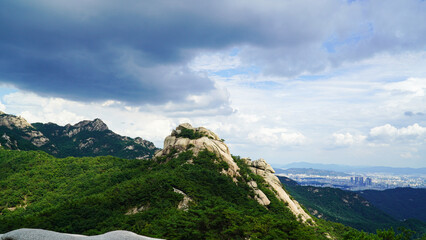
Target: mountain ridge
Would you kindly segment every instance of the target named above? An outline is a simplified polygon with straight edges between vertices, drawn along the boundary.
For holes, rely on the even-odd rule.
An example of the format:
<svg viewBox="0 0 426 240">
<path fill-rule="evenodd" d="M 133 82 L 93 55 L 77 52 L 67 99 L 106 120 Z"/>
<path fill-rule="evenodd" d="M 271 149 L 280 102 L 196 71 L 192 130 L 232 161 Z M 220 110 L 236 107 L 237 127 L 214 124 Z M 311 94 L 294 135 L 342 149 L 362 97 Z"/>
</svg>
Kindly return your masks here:
<svg viewBox="0 0 426 240">
<path fill-rule="evenodd" d="M 139 137 L 132 138 L 119 135 L 108 129 L 108 127 L 101 119 L 97 118 L 92 121 L 88 120 L 81 121 L 73 125 L 69 124 L 62 126 L 52 123 L 36 123 L 30 124 L 24 118 L 0 112 L 0 145 L 8 149 L 19 150 L 42 150 L 56 157 L 63 157 L 72 156 L 76 157 L 91 156 L 111 155 L 128 159 L 134 159 L 151 158 L 158 149 L 152 142 L 143 139 Z"/>
<path fill-rule="evenodd" d="M 426 174 L 426 167 L 417 168 L 413 168 L 405 167 L 404 168 L 398 167 L 376 166 L 355 166 L 335 164 L 323 164 L 319 163 L 299 162 L 294 162 L 289 164 L 279 165 L 273 165 L 276 169 L 284 168 L 282 169 L 295 168 L 310 168 L 322 170 L 328 170 L 348 173 L 355 172 L 370 173 L 379 172 L 383 173 L 404 174 Z"/>
<path fill-rule="evenodd" d="M 292 205 L 299 205 L 283 188 L 270 165 L 263 159 L 253 160 L 230 155 L 229 150 L 222 140 L 204 128 L 193 128 L 188 124 L 179 127 L 166 139 L 164 149 L 151 159 L 130 160 L 109 156 L 56 158 L 42 151 L 20 151 L 0 149 L 0 223 L 0 232 L 7 232 L 28 227 L 75 234 L 98 235 L 119 229 L 133 232 L 140 235 L 168 239 L 336 239 L 382 239 L 377 235 L 358 231 L 340 224 L 318 219 L 307 214 L 307 219 L 300 213 L 294 212 Z M 377 232 L 395 237 L 393 230 Z M 300 204 L 301 211 L 306 211 Z"/>
</svg>

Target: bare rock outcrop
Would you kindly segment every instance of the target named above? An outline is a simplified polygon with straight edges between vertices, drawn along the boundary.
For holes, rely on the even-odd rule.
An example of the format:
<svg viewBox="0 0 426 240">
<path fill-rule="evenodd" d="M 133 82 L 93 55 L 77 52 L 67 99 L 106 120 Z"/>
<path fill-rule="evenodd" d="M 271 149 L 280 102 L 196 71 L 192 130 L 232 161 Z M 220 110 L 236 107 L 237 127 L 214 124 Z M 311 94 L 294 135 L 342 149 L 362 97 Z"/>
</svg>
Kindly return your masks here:
<svg viewBox="0 0 426 240">
<path fill-rule="evenodd" d="M 192 127 L 189 123 L 185 123 L 179 125 L 176 129 L 172 131 L 171 135 L 167 136 L 164 142 L 164 149 L 155 154 L 155 157 L 167 156 L 169 154 L 173 151 L 177 151 L 176 155 L 181 152 L 189 150 L 193 151 L 194 155 L 198 155 L 198 153 L 204 150 L 207 150 L 216 154 L 216 156 L 228 164 L 229 167 L 228 170 L 224 170 L 224 173 L 232 177 L 236 181 L 236 177 L 241 175 L 239 173 L 239 168 L 233 159 L 229 150 L 227 146 L 223 142 L 216 134 L 209 130 L 203 127 L 196 128 Z M 187 130 L 195 136 L 191 139 L 192 137 L 184 134 Z"/>
<path fill-rule="evenodd" d="M 30 140 L 32 144 L 38 147 L 40 147 L 44 145 L 50 141 L 47 137 L 44 136 L 41 132 L 33 130 L 26 132 L 28 137 L 24 137 L 25 139 Z"/>
<path fill-rule="evenodd" d="M 241 177 L 240 169 L 232 157 L 228 148 L 224 142 L 213 132 L 203 127 L 194 128 L 189 123 L 185 123 L 179 125 L 176 129 L 172 131 L 171 135 L 167 136 L 164 142 L 164 148 L 155 155 L 157 158 L 174 154 L 170 157 L 176 157 L 179 153 L 190 150 L 196 155 L 203 150 L 207 150 L 216 154 L 221 159 L 229 165 L 228 171 L 223 170 L 223 173 L 233 178 L 234 182 L 238 182 L 237 177 Z M 270 188 L 275 194 L 277 198 L 285 203 L 295 216 L 299 217 L 301 221 L 305 222 L 309 219 L 313 219 L 303 209 L 298 202 L 290 198 L 283 188 L 281 183 L 278 178 L 274 175 L 275 171 L 263 158 L 252 162 L 250 159 L 243 159 L 253 173 L 262 177 Z M 247 182 L 248 185 L 252 190 L 254 194 L 254 199 L 260 204 L 264 206 L 268 206 L 270 201 L 264 192 L 258 188 L 256 181 L 252 180 Z"/>
<path fill-rule="evenodd" d="M 63 134 L 71 138 L 79 133 L 83 131 L 96 132 L 100 132 L 108 130 L 108 128 L 106 124 L 100 119 L 97 118 L 92 121 L 88 120 L 84 120 L 77 123 L 73 125 L 69 124 L 68 124 L 64 127 Z"/>
<path fill-rule="evenodd" d="M 246 159 L 246 163 L 250 166 L 250 170 L 254 173 L 262 177 L 265 181 L 270 187 L 275 194 L 277 198 L 288 204 L 289 209 L 293 212 L 293 214 L 301 218 L 302 221 L 305 222 L 309 219 L 313 220 L 310 215 L 305 212 L 298 202 L 290 198 L 290 196 L 284 190 L 281 183 L 278 178 L 278 177 L 274 175 L 275 171 L 263 158 L 253 161 Z"/>
<path fill-rule="evenodd" d="M 183 198 L 179 203 L 177 208 L 181 210 L 186 211 L 189 209 L 189 203 L 193 201 L 190 197 L 187 196 L 187 194 L 180 190 L 175 188 L 173 188 L 174 192 L 179 194 L 183 195 Z"/>
<path fill-rule="evenodd" d="M 143 212 L 149 209 L 149 204 L 145 205 L 142 205 L 144 206 L 130 208 L 125 214 L 126 215 L 133 215 L 138 213 Z"/>
<path fill-rule="evenodd" d="M 270 204 L 270 200 L 267 197 L 264 192 L 259 189 L 258 188 L 257 183 L 254 181 L 250 181 L 249 183 L 248 181 L 249 188 L 250 186 L 255 194 L 255 200 L 259 202 L 258 203 L 264 206 L 266 206 Z"/>
<path fill-rule="evenodd" d="M 86 236 L 77 234 L 73 234 L 61 233 L 47 230 L 22 228 L 4 234 L 0 234 L 0 240 L 153 240 L 158 239 L 139 235 L 129 231 L 123 231 L 121 230 L 108 232 L 104 234 L 92 236 Z"/>
<path fill-rule="evenodd" d="M 17 128 L 21 129 L 28 128 L 32 128 L 34 127 L 23 118 L 19 116 L 10 115 L 0 111 L 0 126 L 4 126 L 10 129 Z"/>
<path fill-rule="evenodd" d="M 82 121 L 74 125 L 75 128 L 81 128 L 82 130 L 91 131 L 103 131 L 108 130 L 108 128 L 107 126 L 101 119 L 97 118 L 92 121 L 88 120 L 86 120 Z"/>
<path fill-rule="evenodd" d="M 184 123 L 179 125 L 176 129 L 172 131 L 171 135 L 167 136 L 164 142 L 164 147 L 162 151 L 158 152 L 155 156 L 158 157 L 165 156 L 176 151 L 175 155 L 188 150 L 193 151 L 194 155 L 198 155 L 199 151 L 207 150 L 216 154 L 221 159 L 227 163 L 229 167 L 227 171 L 223 170 L 223 173 L 233 178 L 234 182 L 237 182 L 236 176 L 240 176 L 240 169 L 232 157 L 228 148 L 224 142 L 213 132 L 203 127 L 194 128 L 188 123 Z M 248 184 L 255 194 L 255 199 L 260 205 L 266 206 L 270 204 L 270 201 L 264 193 L 257 187 L 257 183 L 251 180 Z"/>
<path fill-rule="evenodd" d="M 22 138 L 27 140 L 37 147 L 40 147 L 44 145 L 49 142 L 49 139 L 43 135 L 40 131 L 35 130 L 34 127 L 23 118 L 19 116 L 10 115 L 0 111 L 0 125 L 7 128 L 11 130 L 18 129 L 22 134 Z M 3 133 L 2 138 L 6 140 L 5 145 L 8 148 L 19 149 L 18 143 L 16 139 L 12 141 L 9 136 L 5 133 Z"/>
</svg>

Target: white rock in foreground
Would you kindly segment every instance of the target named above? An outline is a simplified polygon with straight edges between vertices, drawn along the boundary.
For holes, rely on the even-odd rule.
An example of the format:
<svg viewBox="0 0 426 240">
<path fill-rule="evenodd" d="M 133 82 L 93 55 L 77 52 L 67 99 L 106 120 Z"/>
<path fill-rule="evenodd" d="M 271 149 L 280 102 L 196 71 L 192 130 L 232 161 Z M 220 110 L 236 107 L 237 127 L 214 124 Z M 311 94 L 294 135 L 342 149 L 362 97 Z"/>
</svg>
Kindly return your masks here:
<svg viewBox="0 0 426 240">
<path fill-rule="evenodd" d="M 9 232 L 5 234 L 0 234 L 0 239 L 3 240 L 155 240 L 158 238 L 152 238 L 139 235 L 132 232 L 119 230 L 110 232 L 104 234 L 93 236 L 87 236 L 74 234 L 60 233 L 52 231 L 45 230 L 39 229 L 28 229 L 24 228 Z"/>
</svg>

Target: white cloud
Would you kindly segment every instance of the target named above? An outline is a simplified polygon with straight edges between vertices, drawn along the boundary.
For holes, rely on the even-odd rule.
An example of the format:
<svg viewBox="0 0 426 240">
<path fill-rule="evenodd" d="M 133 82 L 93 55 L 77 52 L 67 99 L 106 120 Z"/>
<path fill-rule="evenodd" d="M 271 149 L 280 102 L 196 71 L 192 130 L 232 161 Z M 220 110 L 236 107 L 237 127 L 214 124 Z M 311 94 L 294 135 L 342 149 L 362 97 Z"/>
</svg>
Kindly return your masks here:
<svg viewBox="0 0 426 240">
<path fill-rule="evenodd" d="M 397 128 L 389 124 L 386 124 L 382 126 L 375 127 L 371 129 L 369 135 L 371 140 L 390 141 L 396 140 L 405 141 L 414 141 L 419 140 L 426 139 L 426 127 L 423 127 L 416 123 L 407 127 Z"/>
<path fill-rule="evenodd" d="M 294 131 L 290 131 L 284 128 L 273 128 L 261 127 L 252 132 L 248 133 L 248 139 L 252 141 L 254 144 L 261 145 L 270 145 L 274 147 L 279 146 L 288 146 L 301 145 L 306 143 L 307 139 L 302 133 Z"/>
<path fill-rule="evenodd" d="M 398 129 L 395 127 L 389 124 L 385 124 L 385 125 L 377 127 L 372 128 L 370 131 L 370 136 L 375 137 L 385 137 L 392 138 L 396 136 L 398 132 Z"/>
<path fill-rule="evenodd" d="M 3 104 L 2 103 L 0 100 L 0 111 L 4 111 L 3 112 L 6 110 L 6 106 Z"/>
<path fill-rule="evenodd" d="M 104 102 L 100 105 L 102 106 L 105 107 L 113 106 L 117 106 L 122 104 L 122 102 L 113 100 L 108 100 Z"/>
<path fill-rule="evenodd" d="M 16 92 L 4 96 L 3 98 L 9 114 L 20 115 L 30 122 L 52 122 L 60 125 L 64 125 L 69 123 L 73 124 L 83 120 L 92 120 L 96 118 L 101 118 L 108 126 L 113 131 L 119 134 L 132 137 L 141 137 L 150 141 L 154 141 L 157 146 L 161 147 L 164 139 L 179 122 L 158 114 L 147 112 L 141 112 L 139 108 L 133 107 L 128 107 L 121 104 L 97 103 L 86 103 L 76 102 L 59 98 L 45 98 L 31 93 L 23 92 Z"/>
<path fill-rule="evenodd" d="M 339 146 L 351 146 L 351 145 L 363 143 L 367 137 L 363 135 L 354 135 L 350 133 L 346 132 L 347 133 L 333 133 L 334 145 Z"/>
<path fill-rule="evenodd" d="M 409 94 L 412 97 L 423 97 L 425 96 L 426 86 L 426 78 L 407 78 L 409 79 L 403 81 L 391 83 L 386 84 L 383 88 L 386 90 L 394 92 Z"/>
<path fill-rule="evenodd" d="M 12 112 L 9 112 L 21 116 L 30 122 L 53 122 L 59 124 L 75 123 L 85 119 L 85 115 L 80 115 L 68 109 L 73 108 L 83 107 L 82 103 L 67 100 L 60 98 L 46 98 L 38 96 L 36 94 L 24 92 L 16 92 L 4 96 L 5 103 Z"/>
</svg>

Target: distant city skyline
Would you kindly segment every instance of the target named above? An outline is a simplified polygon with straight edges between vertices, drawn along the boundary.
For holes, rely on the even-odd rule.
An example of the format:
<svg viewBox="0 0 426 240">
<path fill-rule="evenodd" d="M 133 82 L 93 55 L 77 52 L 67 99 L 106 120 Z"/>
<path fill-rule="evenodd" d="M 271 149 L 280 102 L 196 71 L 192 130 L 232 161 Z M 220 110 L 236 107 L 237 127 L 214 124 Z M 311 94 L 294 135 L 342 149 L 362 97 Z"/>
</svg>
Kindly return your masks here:
<svg viewBox="0 0 426 240">
<path fill-rule="evenodd" d="M 206 126 L 225 140 L 232 154 L 254 159 L 263 158 L 276 165 L 302 161 L 314 163 L 375 166 L 426 168 L 426 24 L 426 2 L 421 0 L 361 1 L 322 0 L 318 1 L 220 1 L 208 2 L 192 1 L 170 2 L 160 1 L 150 2 L 130 1 L 126 4 L 108 0 L 76 1 L 49 0 L 41 1 L 5 0 L 0 3 L 0 29 L 2 33 L 0 46 L 0 110 L 10 114 L 19 115 L 31 122 L 53 122 L 63 125 L 89 119 L 100 118 L 114 131 L 122 135 L 146 138 L 162 148 L 164 139 L 179 123 L 188 122 L 195 126 Z"/>
</svg>

